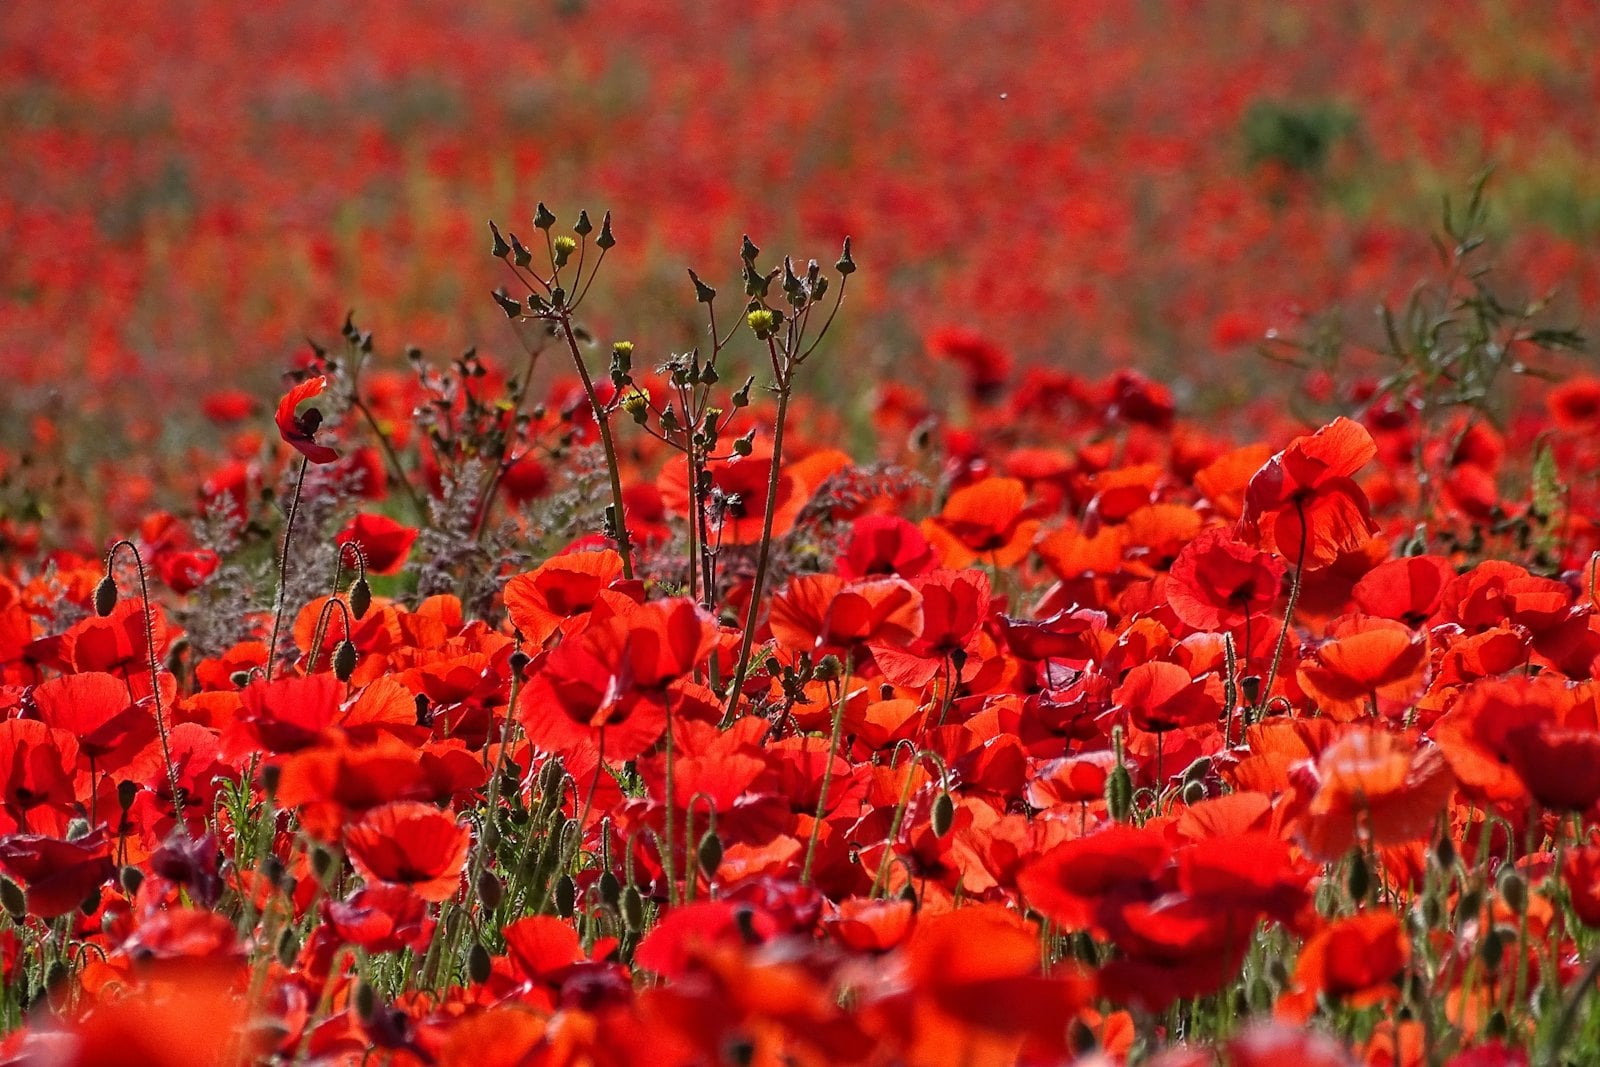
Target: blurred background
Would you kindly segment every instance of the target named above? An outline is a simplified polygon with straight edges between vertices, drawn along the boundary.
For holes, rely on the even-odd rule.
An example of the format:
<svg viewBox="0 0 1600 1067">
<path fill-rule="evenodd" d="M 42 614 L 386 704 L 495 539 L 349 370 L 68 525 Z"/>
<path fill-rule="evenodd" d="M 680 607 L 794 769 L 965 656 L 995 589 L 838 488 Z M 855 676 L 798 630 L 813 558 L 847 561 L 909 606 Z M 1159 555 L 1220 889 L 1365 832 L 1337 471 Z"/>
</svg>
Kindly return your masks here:
<svg viewBox="0 0 1600 1067">
<path fill-rule="evenodd" d="M 1282 379 L 1254 350 L 1267 331 L 1296 332 L 1323 310 L 1343 308 L 1366 324 L 1377 300 L 1399 300 L 1431 264 L 1441 198 L 1493 163 L 1491 228 L 1499 269 L 1523 291 L 1558 290 L 1556 309 L 1579 325 L 1600 305 L 1599 6 L 1589 0 L 1281 3 L 1144 0 L 777 3 L 770 0 L 414 0 L 86 3 L 10 0 L 0 14 L 0 404 L 0 478 L 15 491 L 48 456 L 56 488 L 111 477 L 191 499 L 206 456 L 249 396 L 270 399 L 306 338 L 334 339 L 348 309 L 396 365 L 406 344 L 449 355 L 473 344 L 490 359 L 519 352 L 488 292 L 507 279 L 488 254 L 487 218 L 524 233 L 538 200 L 564 215 L 612 210 L 619 242 L 590 303 L 598 333 L 675 349 L 693 343 L 695 311 L 684 267 L 729 288 L 743 232 L 768 251 L 832 262 L 846 233 L 863 268 L 822 382 L 861 397 L 881 375 L 922 377 L 930 335 L 957 326 L 1015 359 L 1098 373 L 1125 364 L 1164 380 L 1191 414 L 1228 411 Z"/>
</svg>

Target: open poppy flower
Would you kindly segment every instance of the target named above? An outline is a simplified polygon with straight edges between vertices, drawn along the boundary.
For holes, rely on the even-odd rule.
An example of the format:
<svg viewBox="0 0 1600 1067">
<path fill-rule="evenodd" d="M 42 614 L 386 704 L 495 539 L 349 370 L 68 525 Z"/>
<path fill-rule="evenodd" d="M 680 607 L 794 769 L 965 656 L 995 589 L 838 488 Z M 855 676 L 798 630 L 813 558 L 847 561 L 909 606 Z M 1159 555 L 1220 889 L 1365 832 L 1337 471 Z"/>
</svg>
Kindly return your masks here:
<svg viewBox="0 0 1600 1067">
<path fill-rule="evenodd" d="M 345 846 L 358 873 L 371 881 L 408 886 L 419 896 L 434 903 L 449 899 L 459 887 L 471 839 L 471 831 L 449 812 L 416 801 L 396 801 L 374 809 L 345 829 Z"/>
<path fill-rule="evenodd" d="M 764 524 L 773 462 L 770 449 L 758 449 L 750 455 L 710 461 L 706 467 L 721 510 L 714 512 L 712 537 L 727 545 L 755 544 L 760 540 Z M 815 487 L 803 481 L 789 463 L 779 471 L 772 531 L 773 537 L 781 537 L 793 530 L 795 521 Z M 681 516 L 689 515 L 690 501 L 687 470 L 683 463 L 669 463 L 663 470 L 657 481 L 663 503 L 672 512 Z"/>
<path fill-rule="evenodd" d="M 1311 768 L 1311 798 L 1299 819 L 1308 852 L 1331 863 L 1357 845 L 1368 843 L 1381 848 L 1424 839 L 1430 834 L 1454 788 L 1454 778 L 1441 750 L 1432 744 L 1419 748 L 1411 738 L 1381 730 L 1362 728 L 1346 733 L 1320 752 Z"/>
<path fill-rule="evenodd" d="M 327 377 L 319 375 L 309 378 L 290 389 L 281 400 L 275 413 L 275 422 L 282 439 L 312 463 L 325 464 L 333 462 L 339 458 L 339 452 L 330 446 L 318 443 L 314 437 L 321 425 L 322 417 L 318 409 L 312 408 L 303 413 L 295 411 L 300 404 L 321 394 L 327 386 Z"/>
<path fill-rule="evenodd" d="M 857 652 L 867 645 L 905 647 L 921 634 L 924 624 L 923 599 L 915 586 L 901 578 L 880 578 L 848 582 L 831 574 L 796 576 L 772 602 L 769 625 L 780 646 L 795 651 L 844 654 Z"/>
<path fill-rule="evenodd" d="M 880 642 L 871 646 L 875 663 L 887 679 L 894 684 L 914 689 L 926 686 L 949 663 L 957 675 L 969 678 L 982 666 L 975 658 L 980 630 L 989 615 L 991 592 L 989 577 L 980 570 L 969 569 L 964 571 L 935 571 L 914 579 L 912 585 L 922 598 L 923 624 L 920 634 L 901 647 Z"/>
<path fill-rule="evenodd" d="M 1336 625 L 1331 639 L 1315 648 L 1300 661 L 1297 677 L 1304 692 L 1315 700 L 1323 713 L 1347 722 L 1371 710 L 1378 711 L 1381 700 L 1405 703 L 1419 694 L 1424 681 L 1428 650 L 1425 638 L 1397 621 L 1352 617 Z"/>
<path fill-rule="evenodd" d="M 924 523 L 924 531 L 943 552 L 946 567 L 962 567 L 980 561 L 1003 567 L 1013 566 L 1028 554 L 1040 524 L 1036 519 L 1025 518 L 1027 490 L 1019 479 L 991 477 L 963 487 L 951 493 L 939 515 Z"/>
<path fill-rule="evenodd" d="M 0 866 L 21 882 L 27 893 L 28 912 L 41 918 L 52 919 L 76 910 L 92 892 L 109 880 L 115 871 L 103 826 L 72 842 L 32 834 L 13 834 L 0 839 Z"/>
<path fill-rule="evenodd" d="M 1302 950 L 1294 969 L 1294 984 L 1302 994 L 1319 995 L 1357 1008 L 1380 1003 L 1399 994 L 1398 980 L 1410 957 L 1410 943 L 1396 916 L 1388 911 L 1377 911 L 1332 922 L 1311 938 Z"/>
<path fill-rule="evenodd" d="M 507 611 L 514 625 L 533 646 L 541 645 L 569 619 L 580 623 L 623 573 L 621 556 L 610 548 L 596 551 L 568 552 L 551 558 L 530 572 L 514 576 L 506 584 L 503 595 Z"/>
<path fill-rule="evenodd" d="M 1335 562 L 1342 553 L 1356 549 L 1376 531 L 1368 499 L 1351 477 L 1376 456 L 1376 447 L 1365 427 L 1342 417 L 1311 435 L 1298 437 L 1257 472 L 1247 488 L 1241 526 L 1248 536 L 1290 561 L 1301 561 L 1312 570 Z"/>
<path fill-rule="evenodd" d="M 1174 613 L 1187 624 L 1201 630 L 1235 629 L 1270 609 L 1278 598 L 1286 565 L 1275 555 L 1254 549 L 1236 539 L 1225 529 L 1216 528 L 1200 533 L 1181 550 L 1171 566 L 1167 592 Z"/>
<path fill-rule="evenodd" d="M 606 759 L 632 759 L 654 743 L 664 731 L 669 707 L 682 698 L 690 673 L 709 656 L 717 636 L 711 619 L 693 601 L 683 598 L 644 604 L 630 614 L 595 621 L 554 648 L 524 689 L 517 713 L 531 740 L 549 750 L 562 751 L 589 744 L 599 745 Z"/>
</svg>

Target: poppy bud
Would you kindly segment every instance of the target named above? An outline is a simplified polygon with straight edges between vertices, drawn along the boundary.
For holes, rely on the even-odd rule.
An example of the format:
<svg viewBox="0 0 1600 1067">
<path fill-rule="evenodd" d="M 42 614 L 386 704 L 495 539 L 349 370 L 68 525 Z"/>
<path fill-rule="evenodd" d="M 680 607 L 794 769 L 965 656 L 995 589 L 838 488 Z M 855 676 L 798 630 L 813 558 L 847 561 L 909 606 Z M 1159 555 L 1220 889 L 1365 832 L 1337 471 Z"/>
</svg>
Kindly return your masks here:
<svg viewBox="0 0 1600 1067">
<path fill-rule="evenodd" d="M 1422 933 L 1439 928 L 1443 919 L 1443 907 L 1437 897 L 1429 895 L 1423 898 L 1419 908 L 1416 912 L 1422 925 Z"/>
<path fill-rule="evenodd" d="M 504 239 L 496 224 L 492 220 L 488 223 L 492 236 L 491 254 L 493 258 L 502 259 L 511 252 L 511 247 Z"/>
<path fill-rule="evenodd" d="M 377 1004 L 375 992 L 364 980 L 359 980 L 356 985 L 353 996 L 353 1002 L 357 1016 L 364 1021 L 370 1021 L 375 1015 Z"/>
<path fill-rule="evenodd" d="M 719 837 L 712 831 L 707 831 L 701 838 L 697 847 L 697 861 L 701 869 L 709 876 L 714 875 L 720 866 L 723 857 L 724 849 Z"/>
<path fill-rule="evenodd" d="M 422 693 L 415 694 L 414 703 L 416 711 L 415 721 L 418 727 L 428 727 L 432 725 L 431 705 L 428 697 Z"/>
<path fill-rule="evenodd" d="M 238 688 L 242 688 L 249 683 L 251 676 L 250 672 L 246 670 L 239 670 L 231 673 L 229 677 L 231 684 Z"/>
<path fill-rule="evenodd" d="M 115 609 L 118 598 L 118 591 L 113 577 L 108 573 L 97 584 L 94 595 L 94 604 L 97 615 L 103 618 L 109 616 Z"/>
<path fill-rule="evenodd" d="M 70 971 L 66 963 L 59 958 L 52 961 L 45 971 L 44 982 L 45 989 L 54 991 L 60 988 L 70 977 Z"/>
<path fill-rule="evenodd" d="M 93 915 L 100 908 L 102 901 L 102 893 L 101 888 L 97 886 L 91 890 L 79 905 L 79 911 L 86 917 Z"/>
<path fill-rule="evenodd" d="M 26 895 L 18 884 L 6 878 L 0 878 L 0 905 L 16 924 L 24 921 L 27 913 Z"/>
<path fill-rule="evenodd" d="M 1497 878 L 1497 889 L 1511 911 L 1520 913 L 1526 905 L 1526 881 L 1512 866 L 1508 865 L 1502 868 Z"/>
<path fill-rule="evenodd" d="M 643 930 L 645 920 L 644 911 L 644 903 L 642 895 L 635 886 L 629 885 L 623 891 L 620 902 L 621 913 L 625 926 L 630 932 L 637 933 Z"/>
<path fill-rule="evenodd" d="M 541 230 L 549 230 L 557 220 L 555 216 L 542 201 L 537 204 L 533 224 Z"/>
<path fill-rule="evenodd" d="M 1133 789 L 1130 775 L 1125 765 L 1119 762 L 1108 774 L 1105 785 L 1105 795 L 1108 811 L 1114 821 L 1120 823 L 1127 822 L 1131 814 Z"/>
<path fill-rule="evenodd" d="M 618 905 L 622 892 L 622 884 L 614 872 L 606 871 L 599 877 L 598 886 L 601 900 L 607 907 L 614 908 Z"/>
<path fill-rule="evenodd" d="M 487 981 L 492 972 L 492 959 L 487 949 L 480 943 L 474 942 L 468 952 L 467 965 L 468 977 L 473 984 L 481 984 Z"/>
<path fill-rule="evenodd" d="M 1474 887 L 1463 891 L 1459 897 L 1456 912 L 1458 922 L 1464 923 L 1475 919 L 1482 910 L 1483 900 L 1481 891 Z"/>
<path fill-rule="evenodd" d="M 932 806 L 930 822 L 933 831 L 936 837 L 945 837 L 952 829 L 955 812 L 952 799 L 948 792 L 941 791 L 936 797 Z"/>
<path fill-rule="evenodd" d="M 723 1052 L 725 1060 L 734 1067 L 750 1067 L 754 1062 L 757 1049 L 753 1041 L 745 1037 L 730 1038 L 724 1045 Z"/>
<path fill-rule="evenodd" d="M 737 927 L 746 945 L 757 945 L 762 941 L 754 925 L 755 910 L 747 904 L 740 904 L 735 910 L 733 915 Z"/>
<path fill-rule="evenodd" d="M 553 757 L 546 760 L 540 768 L 538 780 L 541 797 L 556 797 L 562 791 L 565 774 L 564 767 L 559 759 Z"/>
<path fill-rule="evenodd" d="M 69 821 L 66 831 L 66 841 L 76 841 L 81 839 L 89 833 L 90 827 L 86 818 L 75 818 Z"/>
<path fill-rule="evenodd" d="M 356 647 L 348 640 L 344 640 L 338 645 L 334 659 L 334 672 L 337 679 L 342 682 L 348 682 L 356 668 L 358 659 Z"/>
<path fill-rule="evenodd" d="M 1371 873 L 1364 856 L 1357 851 L 1352 857 L 1351 865 L 1346 877 L 1346 886 L 1350 899 L 1357 902 L 1366 900 L 1371 887 Z"/>
<path fill-rule="evenodd" d="M 1247 704 L 1252 707 L 1257 706 L 1260 700 L 1262 679 L 1257 675 L 1247 675 L 1240 679 L 1240 688 Z"/>
<path fill-rule="evenodd" d="M 120 807 L 125 812 L 130 808 L 139 791 L 139 785 L 131 780 L 123 780 L 118 782 L 117 789 L 117 794 Z"/>
<path fill-rule="evenodd" d="M 1183 788 L 1181 796 L 1182 802 L 1187 806 L 1192 806 L 1206 799 L 1207 791 L 1203 782 L 1199 781 L 1189 781 Z"/>
<path fill-rule="evenodd" d="M 320 882 L 326 883 L 335 868 L 335 854 L 322 845 L 314 845 L 311 852 L 311 863 L 313 872 Z"/>
<path fill-rule="evenodd" d="M 1456 849 L 1451 838 L 1447 835 L 1443 837 L 1435 844 L 1432 854 L 1435 863 L 1441 868 L 1448 871 L 1454 869 L 1458 856 Z"/>
<path fill-rule="evenodd" d="M 842 677 L 843 669 L 842 663 L 836 655 L 830 654 L 825 656 L 816 664 L 812 677 L 815 681 L 830 682 Z"/>
<path fill-rule="evenodd" d="M 478 876 L 476 888 L 478 897 L 484 909 L 492 912 L 498 907 L 504 897 L 504 886 L 498 877 L 494 875 L 492 871 L 485 869 Z"/>
<path fill-rule="evenodd" d="M 145 878 L 144 874 L 140 868 L 132 865 L 121 867 L 119 874 L 119 881 L 125 893 L 131 897 L 137 894 Z"/>
<path fill-rule="evenodd" d="M 557 913 L 563 918 L 569 919 L 576 913 L 577 887 L 575 880 L 569 874 L 563 874 L 556 883 L 554 896 Z"/>
<path fill-rule="evenodd" d="M 354 618 L 358 620 L 364 617 L 371 605 L 372 597 L 370 586 L 365 576 L 361 576 L 352 586 L 349 596 L 349 608 Z"/>
<path fill-rule="evenodd" d="M 1490 971 L 1498 970 L 1503 959 L 1505 945 L 1500 927 L 1494 927 L 1485 933 L 1479 945 L 1479 955 Z"/>
<path fill-rule="evenodd" d="M 293 925 L 288 925 L 283 929 L 276 946 L 276 956 L 280 964 L 286 967 L 292 966 L 297 952 L 298 946 Z"/>
<path fill-rule="evenodd" d="M 1210 757 L 1202 756 L 1193 761 L 1183 772 L 1182 781 L 1186 783 L 1203 781 L 1210 773 L 1213 765 Z"/>
<path fill-rule="evenodd" d="M 1502 1040 L 1510 1030 L 1507 1018 L 1504 1012 L 1497 1008 L 1489 1015 L 1485 1028 L 1485 1035 L 1489 1040 L 1494 1041 Z"/>
<path fill-rule="evenodd" d="M 906 901 L 912 905 L 914 911 L 920 907 L 920 901 L 914 884 L 908 879 L 901 889 L 899 895 L 902 900 Z"/>
</svg>

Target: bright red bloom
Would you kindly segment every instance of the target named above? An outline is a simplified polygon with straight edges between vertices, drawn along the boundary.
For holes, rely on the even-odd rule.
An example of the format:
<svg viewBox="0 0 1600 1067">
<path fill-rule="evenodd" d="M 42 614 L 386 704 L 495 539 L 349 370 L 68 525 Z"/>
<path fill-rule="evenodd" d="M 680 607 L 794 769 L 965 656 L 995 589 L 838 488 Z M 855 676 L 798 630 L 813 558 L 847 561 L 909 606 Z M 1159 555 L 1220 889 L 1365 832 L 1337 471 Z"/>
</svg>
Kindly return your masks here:
<svg viewBox="0 0 1600 1067">
<path fill-rule="evenodd" d="M 623 568 L 620 555 L 609 548 L 591 552 L 568 552 L 547 560 L 533 571 L 515 576 L 507 582 L 503 595 L 507 611 L 513 624 L 533 646 L 541 645 L 568 620 L 581 621 L 621 577 Z"/>
<path fill-rule="evenodd" d="M 835 575 L 802 575 L 791 579 L 785 591 L 774 598 L 770 611 L 770 627 L 780 646 L 795 651 L 844 654 L 867 644 L 903 647 L 919 636 L 923 628 L 923 599 L 912 584 L 900 578 L 880 578 L 847 583 Z"/>
<path fill-rule="evenodd" d="M 314 435 L 321 426 L 322 416 L 318 409 L 312 408 L 299 415 L 296 410 L 300 404 L 321 394 L 327 386 L 327 378 L 321 375 L 307 379 L 290 389 L 281 400 L 275 413 L 275 423 L 283 440 L 294 448 L 312 463 L 323 464 L 334 462 L 340 455 L 333 447 L 317 443 Z"/>
<path fill-rule="evenodd" d="M 874 660 L 886 678 L 894 684 L 911 688 L 926 686 L 949 663 L 959 676 L 980 666 L 974 659 L 981 629 L 989 614 L 991 594 L 990 581 L 985 572 L 970 569 L 962 571 L 935 571 L 915 579 L 911 584 L 921 596 L 924 622 L 920 635 L 904 645 L 874 644 L 872 650 Z"/>
<path fill-rule="evenodd" d="M 29 914 L 51 920 L 74 910 L 95 890 L 111 878 L 116 870 L 110 856 L 110 846 L 101 827 L 72 842 L 31 834 L 16 834 L 0 839 L 0 866 L 21 882 L 26 891 Z"/>
<path fill-rule="evenodd" d="M 1327 566 L 1365 542 L 1375 530 L 1367 497 L 1351 477 L 1377 454 L 1370 434 L 1359 424 L 1341 417 L 1312 435 L 1298 437 L 1257 472 L 1248 485 L 1241 524 L 1244 531 L 1267 548 L 1294 562 L 1303 557 L 1306 568 L 1314 569 Z"/>
<path fill-rule="evenodd" d="M 836 561 L 835 570 L 842 578 L 857 578 L 896 575 L 906 578 L 915 577 L 934 566 L 934 551 L 916 525 L 896 515 L 866 514 L 854 520 L 843 552 Z"/>
<path fill-rule="evenodd" d="M 405 562 L 410 549 L 418 534 L 418 530 L 399 523 L 385 515 L 364 512 L 355 515 L 335 537 L 336 544 L 356 543 L 361 550 L 369 573 L 384 575 L 397 573 Z"/>
<path fill-rule="evenodd" d="M 356 871 L 369 880 L 408 886 L 422 899 L 438 902 L 449 898 L 458 890 L 471 839 L 470 830 L 450 813 L 416 801 L 396 801 L 373 810 L 345 830 L 346 847 Z"/>
<path fill-rule="evenodd" d="M 1232 537 L 1227 530 L 1216 528 L 1204 531 L 1180 551 L 1171 568 L 1167 592 L 1173 611 L 1187 624 L 1201 630 L 1234 629 L 1271 608 L 1278 597 L 1286 566 L 1277 556 L 1254 549 Z"/>
</svg>

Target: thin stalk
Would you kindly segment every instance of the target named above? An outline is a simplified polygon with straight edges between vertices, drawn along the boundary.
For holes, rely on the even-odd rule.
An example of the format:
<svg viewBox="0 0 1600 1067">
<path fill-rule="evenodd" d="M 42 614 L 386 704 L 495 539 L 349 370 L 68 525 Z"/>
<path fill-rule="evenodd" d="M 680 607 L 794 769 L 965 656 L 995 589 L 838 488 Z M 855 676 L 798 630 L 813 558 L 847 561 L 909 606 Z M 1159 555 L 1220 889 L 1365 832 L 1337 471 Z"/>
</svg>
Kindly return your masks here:
<svg viewBox="0 0 1600 1067">
<path fill-rule="evenodd" d="M 611 432 L 608 413 L 600 401 L 580 350 L 571 323 L 570 315 L 564 312 L 557 317 L 596 421 L 606 459 L 613 501 L 615 536 L 625 579 L 633 579 L 633 570 L 630 540 L 627 529 L 618 457 Z"/>
<path fill-rule="evenodd" d="M 281 548 L 279 572 L 273 623 L 265 664 L 265 678 L 271 680 L 287 592 L 286 585 L 289 562 L 289 549 L 302 490 L 309 464 L 309 457 L 302 457 L 291 502 L 286 515 L 285 531 Z"/>
</svg>

